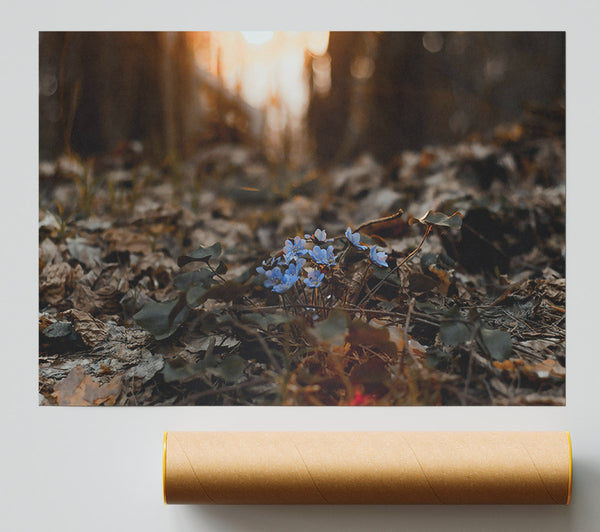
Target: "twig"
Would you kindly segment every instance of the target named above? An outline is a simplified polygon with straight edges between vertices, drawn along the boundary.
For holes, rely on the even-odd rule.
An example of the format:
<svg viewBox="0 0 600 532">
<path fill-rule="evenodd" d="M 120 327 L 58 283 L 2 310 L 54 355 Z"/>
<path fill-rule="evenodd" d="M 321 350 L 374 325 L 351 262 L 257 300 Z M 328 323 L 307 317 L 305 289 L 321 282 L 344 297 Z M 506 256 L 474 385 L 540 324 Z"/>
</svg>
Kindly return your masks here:
<svg viewBox="0 0 600 532">
<path fill-rule="evenodd" d="M 407 352 L 412 355 L 411 349 L 409 343 L 408 329 L 410 324 L 411 316 L 414 307 L 415 301 L 413 297 L 409 304 L 408 310 L 407 312 L 404 330 L 403 329 L 404 343 L 400 360 L 400 371 L 402 374 L 404 373 L 405 355 Z"/>
<path fill-rule="evenodd" d="M 247 326 L 232 316 L 232 323 L 236 326 L 241 329 L 245 332 L 255 337 L 261 346 L 265 354 L 277 372 L 281 372 L 281 366 L 274 356 L 265 340 L 257 330 Z"/>
<path fill-rule="evenodd" d="M 362 298 L 358 305 L 360 306 L 373 296 L 381 287 L 390 276 L 396 272 L 419 252 L 422 246 L 429 235 L 432 229 L 433 225 L 427 225 L 427 228 L 423 237 L 417 247 L 408 255 L 397 265 L 387 273 L 381 281 Z"/>
<path fill-rule="evenodd" d="M 367 278 L 367 273 L 368 273 L 370 269 L 370 265 L 368 262 L 367 265 L 364 271 L 362 276 L 357 290 L 350 303 L 351 304 L 355 304 L 356 300 L 359 297 Z"/>
<path fill-rule="evenodd" d="M 241 383 L 236 384 L 215 389 L 206 390 L 202 392 L 197 393 L 188 397 L 188 403 L 196 400 L 200 398 L 212 395 L 216 395 L 233 391 L 236 391 L 245 388 L 250 387 L 269 382 L 271 382 L 271 379 L 264 377 L 257 377 L 257 378 Z"/>
<path fill-rule="evenodd" d="M 335 309 L 346 312 L 357 312 L 363 315 L 368 313 L 371 314 L 381 315 L 393 318 L 404 318 L 407 316 L 401 313 L 374 309 L 366 309 L 355 306 L 350 307 L 340 306 Z M 435 318 L 427 314 L 412 310 L 412 317 L 423 323 L 435 326 L 439 325 L 439 321 L 435 321 Z M 231 306 L 232 310 L 253 311 L 276 311 L 281 310 L 281 306 L 265 306 L 258 308 L 239 305 Z M 311 305 L 306 305 L 306 308 L 317 310 L 328 310 L 328 308 L 323 305 L 309 304 Z M 292 304 L 288 308 L 305 308 L 304 305 Z"/>
<path fill-rule="evenodd" d="M 473 359 L 475 352 L 475 346 L 476 344 L 475 339 L 480 330 L 479 324 L 476 324 L 473 329 L 473 331 L 469 343 L 469 359 L 466 378 L 465 379 L 464 392 L 467 396 L 472 375 L 472 367 Z"/>
</svg>

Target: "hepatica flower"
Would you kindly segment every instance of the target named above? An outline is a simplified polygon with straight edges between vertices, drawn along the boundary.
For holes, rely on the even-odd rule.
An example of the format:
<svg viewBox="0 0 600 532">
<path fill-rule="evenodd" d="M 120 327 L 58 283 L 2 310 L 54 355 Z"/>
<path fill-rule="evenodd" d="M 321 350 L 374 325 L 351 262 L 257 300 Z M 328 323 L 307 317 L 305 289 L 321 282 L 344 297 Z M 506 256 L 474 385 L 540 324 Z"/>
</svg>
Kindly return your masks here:
<svg viewBox="0 0 600 532">
<path fill-rule="evenodd" d="M 270 288 L 277 284 L 281 283 L 281 278 L 282 280 L 283 275 L 280 268 L 278 267 L 273 268 L 273 270 L 265 270 L 262 266 L 255 269 L 260 274 L 264 275 L 266 278 L 263 285 L 267 288 Z"/>
<path fill-rule="evenodd" d="M 310 239 L 314 242 L 329 242 L 334 240 L 332 239 L 327 239 L 326 230 L 316 229 L 313 235 L 304 234 L 306 240 Z"/>
<path fill-rule="evenodd" d="M 292 276 L 300 276 L 303 267 L 306 262 L 306 259 L 301 258 L 297 258 L 295 262 L 296 263 L 290 263 L 286 271 L 286 274 L 288 274 Z"/>
<path fill-rule="evenodd" d="M 360 250 L 366 250 L 369 248 L 368 247 L 360 244 L 360 235 L 358 232 L 353 234 L 350 227 L 348 227 L 345 232 L 345 235 L 349 242 L 355 247 Z"/>
<path fill-rule="evenodd" d="M 297 257 L 305 255 L 309 251 L 305 249 L 306 241 L 298 236 L 295 236 L 293 243 L 290 239 L 286 240 L 283 249 L 283 256 L 287 264 L 293 259 Z"/>
<path fill-rule="evenodd" d="M 304 281 L 308 288 L 315 288 L 319 287 L 322 282 L 324 277 L 324 273 L 320 272 L 317 270 L 312 270 L 307 276 Z"/>
<path fill-rule="evenodd" d="M 309 250 L 309 254 L 315 263 L 324 265 L 328 266 L 332 266 L 336 264 L 335 260 L 338 258 L 334 255 L 333 246 L 331 245 L 326 249 L 322 248 L 316 244 L 310 252 Z"/>
<path fill-rule="evenodd" d="M 273 286 L 272 291 L 279 293 L 284 293 L 288 291 L 299 279 L 299 275 L 295 273 L 295 269 L 288 268 L 281 278 L 279 283 Z"/>
<path fill-rule="evenodd" d="M 386 261 L 387 257 L 387 254 L 383 252 L 377 252 L 375 245 L 370 248 L 370 259 L 372 263 L 382 267 L 387 267 L 388 265 Z"/>
<path fill-rule="evenodd" d="M 284 273 L 282 273 L 281 268 L 277 266 L 271 270 L 265 270 L 262 266 L 257 268 L 256 271 L 266 277 L 263 285 L 267 288 L 272 288 L 272 291 L 279 293 L 286 293 L 299 279 L 303 264 L 306 262 L 305 259 L 300 259 L 299 263 L 295 264 L 291 263 Z"/>
</svg>

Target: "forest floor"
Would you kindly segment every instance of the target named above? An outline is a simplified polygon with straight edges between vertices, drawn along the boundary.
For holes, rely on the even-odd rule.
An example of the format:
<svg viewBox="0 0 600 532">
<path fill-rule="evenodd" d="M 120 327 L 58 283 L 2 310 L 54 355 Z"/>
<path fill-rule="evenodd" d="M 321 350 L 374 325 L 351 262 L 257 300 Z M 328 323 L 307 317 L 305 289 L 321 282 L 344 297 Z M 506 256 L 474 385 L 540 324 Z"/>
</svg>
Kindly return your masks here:
<svg viewBox="0 0 600 532">
<path fill-rule="evenodd" d="M 386 167 L 365 155 L 348 164 L 325 169 L 279 170 L 267 164 L 256 149 L 227 144 L 208 146 L 189 161 L 152 165 L 144 159 L 137 143 L 126 144 L 110 156 L 84 161 L 72 156 L 40 163 L 39 284 L 39 404 L 50 405 L 565 405 L 565 139 L 557 117 L 539 114 L 496 130 L 492 141 L 470 139 L 453 146 L 428 147 L 420 152 L 402 152 Z M 346 227 L 360 233 L 360 245 L 375 246 L 375 256 L 351 243 L 345 235 Z M 280 254 L 286 239 L 302 238 L 290 256 Z M 298 272 L 287 270 L 289 286 L 272 277 L 276 266 L 282 274 L 291 264 Z M 317 247 L 334 247 L 320 265 Z M 333 241 L 321 243 L 321 228 Z M 264 262 L 267 278 L 255 270 Z"/>
</svg>

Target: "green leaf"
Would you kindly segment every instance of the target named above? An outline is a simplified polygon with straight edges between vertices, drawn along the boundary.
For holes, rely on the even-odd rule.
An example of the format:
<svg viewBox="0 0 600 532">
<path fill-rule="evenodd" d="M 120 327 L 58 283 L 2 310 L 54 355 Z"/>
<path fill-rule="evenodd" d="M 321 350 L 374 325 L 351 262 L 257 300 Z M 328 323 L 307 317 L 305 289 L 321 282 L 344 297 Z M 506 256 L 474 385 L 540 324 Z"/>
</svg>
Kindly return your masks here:
<svg viewBox="0 0 600 532">
<path fill-rule="evenodd" d="M 218 258 L 221 254 L 222 250 L 222 245 L 218 242 L 206 248 L 202 247 L 195 250 L 188 255 L 184 255 L 179 257 L 176 263 L 181 267 L 191 262 L 204 262 L 208 263 L 209 260 Z"/>
<path fill-rule="evenodd" d="M 182 382 L 190 381 L 199 378 L 205 371 L 205 366 L 203 361 L 196 363 L 190 363 L 179 357 L 177 357 L 172 360 L 166 362 L 162 371 L 164 380 L 168 383 L 177 381 Z"/>
<path fill-rule="evenodd" d="M 480 330 L 480 343 L 483 349 L 494 359 L 498 361 L 503 361 L 509 358 L 512 350 L 512 339 L 509 333 L 505 331 L 482 328 Z"/>
<path fill-rule="evenodd" d="M 399 286 L 401 285 L 400 279 L 399 279 L 397 274 L 395 275 L 390 275 L 391 267 L 386 268 L 382 267 L 375 267 L 372 271 L 373 278 L 380 280 L 384 280 L 385 278 L 385 283 L 387 283 Z M 388 256 L 388 261 L 390 260 Z"/>
<path fill-rule="evenodd" d="M 247 363 L 243 358 L 237 355 L 230 355 L 225 358 L 218 366 L 206 369 L 208 372 L 215 376 L 220 378 L 229 383 L 238 381 L 242 376 Z"/>
<path fill-rule="evenodd" d="M 454 346 L 463 344 L 470 340 L 472 335 L 470 327 L 463 322 L 454 320 L 446 320 L 441 322 L 440 327 L 440 336 L 443 343 Z"/>
<path fill-rule="evenodd" d="M 204 296 L 209 289 L 202 285 L 197 285 L 190 287 L 186 294 L 186 300 L 188 304 L 192 307 L 194 307 L 205 301 Z"/>
<path fill-rule="evenodd" d="M 458 211 L 450 216 L 444 214 L 439 212 L 428 211 L 424 217 L 418 219 L 421 223 L 425 224 L 449 227 L 456 228 L 460 228 L 462 225 L 462 216 Z"/>
<path fill-rule="evenodd" d="M 172 335 L 185 320 L 189 313 L 189 308 L 184 305 L 173 317 L 171 314 L 181 300 L 177 299 L 172 301 L 160 302 L 150 301 L 143 306 L 142 309 L 133 316 L 134 321 L 142 328 L 152 333 L 156 340 L 162 340 Z"/>
<path fill-rule="evenodd" d="M 313 328 L 312 333 L 319 341 L 327 343 L 334 346 L 339 346 L 344 344 L 348 330 L 348 322 L 349 320 L 347 314 L 338 310 L 333 310 L 326 319 L 320 322 Z"/>
<path fill-rule="evenodd" d="M 215 271 L 216 271 L 217 274 L 221 275 L 227 272 L 228 268 L 226 264 L 222 261 L 220 261 Z"/>
<path fill-rule="evenodd" d="M 207 268 L 203 267 L 199 270 L 182 273 L 174 277 L 173 283 L 174 287 L 180 290 L 186 290 L 195 285 L 208 285 L 214 276 L 213 272 Z"/>
</svg>

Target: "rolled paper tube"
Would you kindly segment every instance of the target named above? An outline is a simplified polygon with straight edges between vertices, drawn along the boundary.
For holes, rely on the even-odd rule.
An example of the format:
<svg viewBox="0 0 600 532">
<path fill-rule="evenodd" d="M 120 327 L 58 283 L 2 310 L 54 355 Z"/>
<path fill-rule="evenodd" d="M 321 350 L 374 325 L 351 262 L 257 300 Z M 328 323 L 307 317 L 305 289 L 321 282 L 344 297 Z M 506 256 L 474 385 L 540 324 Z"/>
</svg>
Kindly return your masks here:
<svg viewBox="0 0 600 532">
<path fill-rule="evenodd" d="M 212 504 L 568 504 L 570 500 L 572 469 L 570 438 L 568 432 L 169 432 L 164 435 L 163 478 L 165 503 Z"/>
</svg>

